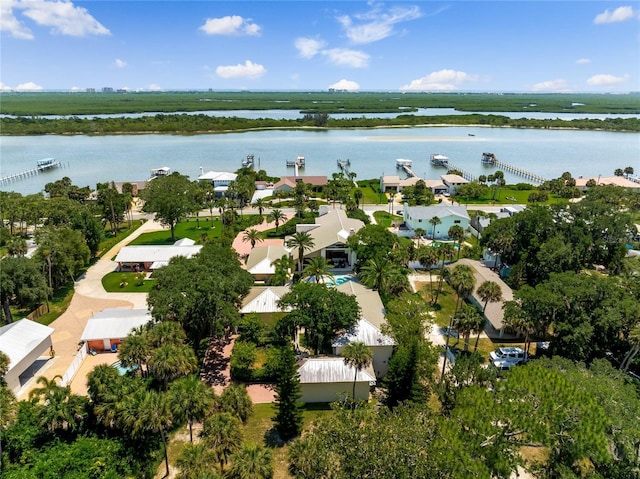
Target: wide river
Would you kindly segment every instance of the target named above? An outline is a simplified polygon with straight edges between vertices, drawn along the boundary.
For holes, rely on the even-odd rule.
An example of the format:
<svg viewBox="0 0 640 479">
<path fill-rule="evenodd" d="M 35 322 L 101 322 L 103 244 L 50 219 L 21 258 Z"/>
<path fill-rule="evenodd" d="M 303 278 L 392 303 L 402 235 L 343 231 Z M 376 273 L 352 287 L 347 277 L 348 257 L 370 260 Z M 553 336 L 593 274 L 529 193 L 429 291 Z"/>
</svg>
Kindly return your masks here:
<svg viewBox="0 0 640 479">
<path fill-rule="evenodd" d="M 397 158 L 412 159 L 414 173 L 434 180 L 446 171 L 432 167 L 429 161 L 430 154 L 439 153 L 448 156 L 454 165 L 475 175 L 490 174 L 495 168 L 483 166 L 480 161 L 483 152 L 492 152 L 502 161 L 546 178 L 554 178 L 569 170 L 574 176 L 611 176 L 616 168 L 633 167 L 637 175 L 640 171 L 640 134 L 565 130 L 547 130 L 477 127 L 417 127 L 318 131 L 272 130 L 235 133 L 192 135 L 49 136 L 0 136 L 0 176 L 5 176 L 35 167 L 37 160 L 52 156 L 62 164 L 61 168 L 0 185 L 1 190 L 27 194 L 42 191 L 46 183 L 68 176 L 76 185 L 95 187 L 97 182 L 116 181 L 138 181 L 147 179 L 151 169 L 166 166 L 195 180 L 202 171 L 236 171 L 247 154 L 254 154 L 259 167 L 274 176 L 293 175 L 293 169 L 286 167 L 286 162 L 302 154 L 306 159 L 306 168 L 300 174 L 329 176 L 337 170 L 336 159 L 349 160 L 358 179 L 377 178 L 384 174 L 398 174 L 395 166 Z M 505 177 L 509 183 L 527 181 L 508 172 Z"/>
</svg>

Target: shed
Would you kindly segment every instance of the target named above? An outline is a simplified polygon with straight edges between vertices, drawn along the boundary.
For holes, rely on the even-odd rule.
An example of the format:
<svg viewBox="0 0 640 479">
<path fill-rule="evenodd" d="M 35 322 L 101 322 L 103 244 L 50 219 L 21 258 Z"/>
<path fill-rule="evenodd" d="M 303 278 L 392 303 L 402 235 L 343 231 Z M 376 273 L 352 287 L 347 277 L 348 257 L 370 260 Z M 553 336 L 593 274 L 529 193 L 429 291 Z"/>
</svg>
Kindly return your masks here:
<svg viewBox="0 0 640 479">
<path fill-rule="evenodd" d="M 87 343 L 88 348 L 97 351 L 110 351 L 114 345 L 116 346 L 135 329 L 148 323 L 152 320 L 151 313 L 146 309 L 108 308 L 95 314 L 89 319 L 81 336 L 81 340 Z"/>
<path fill-rule="evenodd" d="M 350 396 L 353 388 L 354 377 L 356 381 L 355 400 L 368 400 L 371 386 L 375 386 L 376 382 L 375 378 L 371 372 L 366 370 L 357 371 L 353 367 L 346 365 L 343 358 L 328 357 L 326 358 L 309 358 L 298 369 L 302 395 L 301 400 L 306 403 L 326 403 L 338 400 L 346 395 Z"/>
<path fill-rule="evenodd" d="M 0 350 L 9 357 L 10 362 L 4 378 L 10 390 L 16 391 L 21 387 L 20 377 L 38 358 L 48 352 L 52 347 L 52 343 L 51 336 L 54 331 L 53 328 L 37 323 L 25 318 L 18 321 L 5 325 L 0 328 Z"/>
</svg>

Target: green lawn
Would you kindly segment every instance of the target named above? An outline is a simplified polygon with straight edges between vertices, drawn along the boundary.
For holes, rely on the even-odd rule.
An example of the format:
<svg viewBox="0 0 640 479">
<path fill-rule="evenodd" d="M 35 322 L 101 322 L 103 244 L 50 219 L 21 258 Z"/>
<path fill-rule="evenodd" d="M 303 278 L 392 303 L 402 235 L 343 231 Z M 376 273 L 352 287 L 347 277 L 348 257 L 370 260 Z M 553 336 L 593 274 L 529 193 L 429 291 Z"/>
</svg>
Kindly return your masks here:
<svg viewBox="0 0 640 479">
<path fill-rule="evenodd" d="M 114 293 L 121 292 L 133 292 L 146 293 L 150 291 L 156 280 L 144 279 L 141 285 L 136 277 L 140 273 L 130 272 L 110 272 L 102 278 L 102 284 L 106 291 Z"/>
<path fill-rule="evenodd" d="M 274 406 L 270 403 L 254 405 L 254 413 L 249 419 L 244 428 L 244 441 L 251 442 L 264 445 L 266 435 L 273 426 L 272 418 L 275 414 Z M 276 447 L 272 449 L 274 461 L 274 479 L 290 477 L 288 473 L 288 462 L 287 458 L 289 447 L 286 445 L 282 447 Z M 304 429 L 309 428 L 313 421 L 320 417 L 328 414 L 332 414 L 332 410 L 328 404 L 309 404 L 304 407 L 303 419 L 304 417 Z"/>
<path fill-rule="evenodd" d="M 469 205 L 480 204 L 484 205 L 499 204 L 505 205 L 514 204 L 528 204 L 528 197 L 533 192 L 538 192 L 538 189 L 520 190 L 512 189 L 507 186 L 498 189 L 495 199 L 493 201 L 493 191 L 490 191 L 488 196 L 480 198 L 472 199 L 461 197 L 452 197 L 451 199 L 463 205 Z M 550 194 L 548 201 L 540 204 L 551 204 L 567 202 L 567 199 Z"/>
<path fill-rule="evenodd" d="M 175 240 L 171 240 L 171 233 L 168 228 L 161 231 L 157 231 L 143 234 L 129 243 L 131 245 L 152 245 L 157 244 L 161 245 L 168 244 L 172 244 L 179 239 L 190 238 L 198 243 L 202 243 L 202 238 L 205 234 L 208 240 L 220 237 L 222 230 L 222 224 L 218 217 L 200 217 L 198 221 L 194 218 L 188 219 L 177 224 L 175 228 Z"/>
<path fill-rule="evenodd" d="M 130 228 L 123 229 L 118 231 L 117 235 L 113 236 L 110 230 L 106 230 L 106 238 L 100 244 L 98 250 L 99 251 L 98 255 L 99 257 L 110 250 L 114 246 L 128 236 L 134 231 L 141 226 L 143 222 L 140 220 L 133 220 Z"/>
<path fill-rule="evenodd" d="M 402 221 L 404 217 L 400 216 L 391 214 L 385 211 L 377 211 L 373 213 L 373 215 L 377 224 L 386 228 L 389 228 L 394 220 Z"/>
</svg>

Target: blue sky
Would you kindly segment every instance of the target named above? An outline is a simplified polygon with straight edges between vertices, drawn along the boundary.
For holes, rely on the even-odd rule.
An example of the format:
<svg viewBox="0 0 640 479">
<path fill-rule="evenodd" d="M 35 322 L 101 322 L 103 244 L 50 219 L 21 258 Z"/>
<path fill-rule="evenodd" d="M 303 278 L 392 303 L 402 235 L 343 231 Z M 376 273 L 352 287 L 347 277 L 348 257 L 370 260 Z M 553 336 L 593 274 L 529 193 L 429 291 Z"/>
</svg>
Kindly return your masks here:
<svg viewBox="0 0 640 479">
<path fill-rule="evenodd" d="M 86 1 L 2 0 L 0 4 L 0 90 L 81 90 L 108 87 L 132 90 L 236 89 L 259 90 L 326 90 L 330 88 L 364 91 L 621 92 L 640 91 L 640 2 L 558 1 L 399 1 L 377 2 L 349 1 Z"/>
</svg>

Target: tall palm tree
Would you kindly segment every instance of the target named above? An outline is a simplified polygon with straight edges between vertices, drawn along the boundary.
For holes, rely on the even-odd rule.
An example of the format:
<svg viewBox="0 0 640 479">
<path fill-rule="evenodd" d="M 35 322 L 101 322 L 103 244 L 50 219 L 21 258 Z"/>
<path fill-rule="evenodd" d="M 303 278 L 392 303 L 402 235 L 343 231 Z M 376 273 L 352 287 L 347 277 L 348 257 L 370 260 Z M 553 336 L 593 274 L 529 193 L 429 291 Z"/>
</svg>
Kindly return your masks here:
<svg viewBox="0 0 640 479">
<path fill-rule="evenodd" d="M 147 374 L 143 368 L 146 365 L 151 354 L 151 347 L 149 335 L 146 331 L 135 331 L 127 336 L 121 343 L 118 348 L 118 357 L 122 364 L 122 365 L 130 367 L 136 365 L 143 376 Z"/>
<path fill-rule="evenodd" d="M 281 210 L 277 209 L 273 209 L 267 216 L 267 220 L 270 222 L 274 222 L 275 223 L 276 233 L 278 230 L 278 228 L 280 224 L 286 217 L 286 216 Z"/>
<path fill-rule="evenodd" d="M 263 233 L 254 228 L 249 228 L 251 229 L 246 230 L 243 235 L 242 242 L 250 242 L 252 250 L 254 248 L 257 242 L 261 242 L 264 240 Z"/>
<path fill-rule="evenodd" d="M 469 341 L 471 333 L 475 331 L 478 331 L 480 323 L 485 322 L 475 307 L 467 305 L 464 305 L 456 317 L 456 328 L 458 332 L 464 339 L 464 351 L 468 351 L 469 347 Z"/>
<path fill-rule="evenodd" d="M 433 268 L 439 261 L 439 253 L 437 249 L 433 247 L 423 245 L 418 247 L 416 254 L 417 259 L 421 265 L 429 270 L 429 279 L 430 293 L 431 301 L 434 302 L 433 275 L 432 277 Z"/>
<path fill-rule="evenodd" d="M 452 259 L 454 254 L 454 249 L 452 245 L 448 243 L 444 243 L 439 245 L 438 250 L 440 255 L 441 261 L 440 275 L 438 287 L 433 303 L 436 304 L 439 296 L 442 291 L 443 283 L 444 279 L 448 274 L 448 270 L 445 266 L 447 261 Z"/>
<path fill-rule="evenodd" d="M 231 459 L 231 466 L 224 477 L 231 479 L 272 479 L 274 472 L 273 462 L 271 450 L 257 444 L 243 444 L 240 449 L 234 453 Z"/>
<path fill-rule="evenodd" d="M 460 307 L 463 303 L 466 296 L 472 291 L 475 284 L 475 277 L 473 273 L 473 270 L 470 265 L 458 264 L 453 269 L 451 273 L 450 282 L 458 297 L 456 303 L 454 316 L 456 316 Z"/>
<path fill-rule="evenodd" d="M 315 244 L 313 239 L 309 232 L 297 232 L 288 239 L 286 243 L 289 248 L 297 248 L 298 252 L 298 271 L 302 272 L 303 263 L 305 251 L 313 248 Z"/>
<path fill-rule="evenodd" d="M 35 404 L 40 404 L 39 416 L 39 422 L 42 427 L 46 427 L 51 432 L 73 430 L 77 429 L 86 417 L 86 408 L 87 398 L 72 394 L 69 386 L 60 386 L 56 383 L 62 376 L 56 375 L 50 380 L 41 375 L 36 382 L 42 386 L 30 390 L 29 397 L 30 401 Z"/>
<path fill-rule="evenodd" d="M 232 453 L 236 451 L 242 443 L 242 432 L 240 420 L 228 413 L 217 413 L 206 418 L 203 424 L 201 435 L 205 444 L 216 454 L 221 473 L 224 471 L 224 467 Z"/>
<path fill-rule="evenodd" d="M 136 412 L 136 416 L 132 425 L 132 435 L 136 438 L 148 432 L 160 434 L 164 450 L 166 474 L 165 477 L 169 475 L 168 450 L 167 443 L 167 432 L 173 423 L 173 416 L 169 399 L 167 394 L 154 391 L 147 391 Z"/>
<path fill-rule="evenodd" d="M 344 358 L 344 364 L 354 368 L 355 370 L 352 393 L 352 399 L 355 403 L 355 390 L 358 373 L 371 364 L 373 360 L 373 354 L 370 348 L 361 342 L 354 342 L 346 345 L 343 350 L 342 354 Z"/>
<path fill-rule="evenodd" d="M 442 223 L 441 219 L 437 216 L 435 216 L 430 219 L 429 220 L 429 224 L 433 227 L 432 232 L 432 239 L 435 239 L 435 230 L 436 226 Z"/>
<path fill-rule="evenodd" d="M 188 376 L 178 380 L 172 384 L 169 392 L 170 394 L 171 404 L 174 417 L 185 419 L 189 425 L 190 441 L 193 444 L 193 424 L 197 421 L 202 421 L 213 409 L 216 397 L 214 391 L 200 380 L 197 376 Z"/>
<path fill-rule="evenodd" d="M 457 245 L 457 258 L 459 261 L 461 249 L 461 244 L 464 239 L 465 233 L 463 228 L 459 225 L 454 225 L 449 228 L 448 232 L 448 236 L 454 240 Z"/>
<path fill-rule="evenodd" d="M 418 240 L 418 246 L 420 246 L 420 241 L 425 234 L 426 234 L 426 230 L 422 228 L 416 228 L 414 231 L 414 233 Z"/>
<path fill-rule="evenodd" d="M 498 302 L 502 300 L 502 289 L 496 282 L 487 280 L 485 281 L 478 287 L 477 292 L 478 296 L 482 299 L 484 303 L 482 312 L 484 313 L 489 302 Z"/>
<path fill-rule="evenodd" d="M 316 283 L 324 282 L 326 277 L 327 278 L 334 282 L 334 277 L 330 270 L 332 266 L 323 256 L 318 256 L 309 259 L 304 267 L 302 274 L 302 278 L 314 278 Z"/>
</svg>

